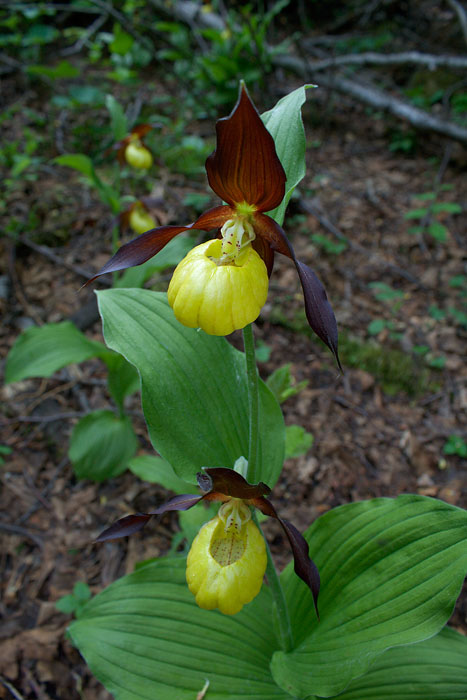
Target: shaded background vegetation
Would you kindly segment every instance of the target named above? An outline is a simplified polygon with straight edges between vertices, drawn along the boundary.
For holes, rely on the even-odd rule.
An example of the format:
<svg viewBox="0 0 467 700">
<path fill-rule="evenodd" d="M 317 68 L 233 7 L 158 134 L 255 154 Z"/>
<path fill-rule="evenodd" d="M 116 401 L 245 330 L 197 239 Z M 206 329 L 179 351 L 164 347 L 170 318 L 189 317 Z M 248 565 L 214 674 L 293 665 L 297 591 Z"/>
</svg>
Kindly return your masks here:
<svg viewBox="0 0 467 700">
<path fill-rule="evenodd" d="M 203 163 L 214 146 L 214 122 L 232 109 L 242 77 L 262 112 L 303 82 L 317 84 L 305 106 L 308 171 L 289 207 L 285 225 L 300 258 L 311 264 L 324 282 L 338 318 L 344 377 L 338 377 L 327 352 L 309 334 L 294 273 L 286 261 L 277 261 L 268 302 L 257 324 L 260 367 L 282 401 L 289 432 L 287 468 L 273 495 L 284 515 L 303 527 L 325 510 L 347 501 L 411 491 L 466 505 L 465 477 L 467 388 L 464 359 L 467 321 L 465 238 L 465 144 L 467 140 L 467 18 L 457 0 L 250 3 L 75 0 L 71 2 L 0 2 L 1 194 L 0 342 L 3 359 L 23 330 L 70 319 L 92 340 L 102 339 L 93 290 L 76 291 L 110 257 L 112 246 L 133 236 L 118 220 L 135 199 L 147 197 L 149 210 L 158 225 L 187 221 L 216 201 L 206 183 Z M 98 548 L 89 543 L 95 534 L 122 513 L 149 508 L 165 496 L 160 477 L 140 459 L 151 454 L 137 395 L 125 398 L 125 409 L 138 439 L 131 471 L 98 483 L 83 476 L 67 449 L 75 424 L 93 411 L 117 411 L 114 393 L 108 391 L 106 366 L 96 358 L 61 368 L 49 378 L 20 380 L 4 387 L 2 398 L 1 584 L 3 625 L 0 634 L 0 698 L 108 698 L 106 692 L 93 680 L 64 635 L 68 617 L 54 606 L 79 581 L 73 601 L 60 605 L 66 613 L 76 611 L 82 601 L 145 558 L 160 555 L 190 539 L 198 524 L 170 519 L 132 541 Z M 118 166 L 113 147 L 135 124 L 152 125 L 144 141 L 155 157 L 149 173 Z M 165 290 L 176 259 L 170 258 L 131 282 Z M 94 166 L 69 169 L 62 158 L 82 153 Z M 466 629 L 466 601 L 462 598 L 451 624 Z M 281 533 L 268 523 L 275 553 L 281 562 Z"/>
</svg>

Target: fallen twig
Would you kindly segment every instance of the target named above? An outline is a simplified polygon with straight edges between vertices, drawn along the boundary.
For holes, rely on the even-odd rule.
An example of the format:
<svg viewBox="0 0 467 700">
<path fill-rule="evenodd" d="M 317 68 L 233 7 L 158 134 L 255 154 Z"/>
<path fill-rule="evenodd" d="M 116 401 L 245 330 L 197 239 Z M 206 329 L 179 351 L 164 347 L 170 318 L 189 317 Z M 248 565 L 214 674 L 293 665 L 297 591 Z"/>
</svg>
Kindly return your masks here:
<svg viewBox="0 0 467 700">
<path fill-rule="evenodd" d="M 29 539 L 41 549 L 43 549 L 44 545 L 42 539 L 37 536 L 26 529 L 20 526 L 6 523 L 0 521 L 0 529 L 10 534 L 23 536 Z"/>
<path fill-rule="evenodd" d="M 316 218 L 322 226 L 339 240 L 346 242 L 349 247 L 359 253 L 364 255 L 372 260 L 376 264 L 382 267 L 390 270 L 414 284 L 418 289 L 427 289 L 416 277 L 406 270 L 393 263 L 387 261 L 376 253 L 368 250 L 363 246 L 349 239 L 326 217 L 312 204 L 306 200 L 300 199 L 299 205 L 303 210 Z"/>
<path fill-rule="evenodd" d="M 66 261 L 56 254 L 52 249 L 47 246 L 38 244 L 32 241 L 26 235 L 21 235 L 18 240 L 23 244 L 35 251 L 46 257 L 55 263 L 62 266 L 80 276 L 90 280 L 94 273 L 80 266 Z M 100 282 L 111 287 L 112 283 L 110 279 L 101 278 Z"/>
<path fill-rule="evenodd" d="M 430 70 L 434 70 L 440 67 L 452 69 L 463 69 L 467 68 L 467 57 L 439 55 L 422 53 L 417 51 L 409 51 L 405 52 L 382 54 L 374 52 L 365 52 L 357 54 L 348 54 L 317 60 L 309 60 L 308 65 L 312 71 L 317 71 L 326 70 L 333 67 L 338 67 L 350 65 L 388 65 L 411 64 L 424 66 Z M 306 41 L 303 46 L 306 47 Z"/>
<path fill-rule="evenodd" d="M 428 130 L 467 144 L 467 130 L 456 123 L 442 120 L 397 98 L 393 97 L 369 84 L 363 84 L 354 79 L 350 80 L 338 74 L 331 74 L 321 73 L 315 78 L 320 86 L 329 88 L 350 96 L 374 108 L 386 111 L 422 130 Z M 309 81 L 314 81 L 312 62 L 306 62 L 294 56 L 275 56 L 272 60 L 274 65 L 293 71 Z"/>
</svg>

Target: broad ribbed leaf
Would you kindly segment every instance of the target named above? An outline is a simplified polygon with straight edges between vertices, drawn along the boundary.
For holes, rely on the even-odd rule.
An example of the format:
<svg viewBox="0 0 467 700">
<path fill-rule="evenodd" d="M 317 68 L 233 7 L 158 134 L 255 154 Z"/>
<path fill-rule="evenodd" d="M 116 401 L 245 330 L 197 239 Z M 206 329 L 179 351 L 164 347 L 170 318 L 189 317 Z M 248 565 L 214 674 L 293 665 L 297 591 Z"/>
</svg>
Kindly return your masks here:
<svg viewBox="0 0 467 700">
<path fill-rule="evenodd" d="M 278 101 L 274 108 L 262 114 L 261 117 L 269 132 L 274 138 L 277 154 L 285 171 L 287 179 L 285 189 L 285 196 L 280 205 L 268 214 L 281 226 L 283 222 L 285 211 L 291 196 L 295 188 L 303 178 L 306 172 L 305 155 L 306 145 L 305 134 L 301 114 L 301 109 L 306 99 L 306 89 L 314 86 L 306 85 L 297 89 Z"/>
<path fill-rule="evenodd" d="M 80 420 L 74 428 L 70 442 L 69 455 L 76 475 L 80 480 L 85 478 L 95 481 L 101 481 L 116 476 L 126 469 L 128 460 L 133 456 L 137 448 L 137 439 L 128 416 L 116 416 L 112 411 L 103 410 L 91 413 Z"/>
<path fill-rule="evenodd" d="M 367 674 L 351 683 L 347 690 L 339 696 L 339 700 L 413 700 L 464 700 L 467 696 L 467 638 L 450 628 L 444 628 L 439 634 L 426 641 L 411 645 L 390 649 L 377 659 Z"/>
<path fill-rule="evenodd" d="M 365 673 L 376 658 L 389 647 L 420 642 L 437 633 L 444 625 L 451 614 L 467 568 L 467 513 L 443 502 L 419 496 L 405 495 L 395 499 L 379 499 L 342 506 L 322 516 L 305 534 L 310 546 L 310 555 L 318 566 L 321 576 L 320 609 L 321 621 L 316 623 L 310 593 L 288 567 L 282 576 L 287 593 L 297 647 L 290 655 L 279 651 L 274 655 L 271 666 L 274 678 L 280 686 L 298 698 L 307 698 L 311 695 L 328 697 L 340 693 L 354 679 Z"/>
<path fill-rule="evenodd" d="M 116 700 L 194 700 L 208 679 L 210 686 L 205 700 L 290 700 L 290 696 L 275 685 L 269 671 L 269 661 L 278 644 L 271 626 L 271 601 L 267 590 L 263 590 L 257 598 L 234 617 L 227 617 L 218 612 L 199 609 L 185 582 L 185 558 L 167 558 L 148 565 L 111 585 L 86 605 L 78 620 L 71 625 L 70 634 L 94 674 L 107 688 Z"/>
<path fill-rule="evenodd" d="M 72 363 L 78 363 L 93 357 L 99 356 L 104 358 L 110 354 L 103 344 L 90 340 L 70 322 L 66 321 L 61 323 L 49 324 L 38 327 L 31 327 L 18 337 L 8 356 L 5 373 L 6 382 L 15 382 L 30 377 L 48 377 L 65 366 Z"/>
<path fill-rule="evenodd" d="M 114 289 L 97 293 L 107 345 L 121 353 L 128 361 L 136 366 L 141 375 L 143 408 L 151 439 L 155 448 L 173 467 L 179 477 L 190 483 L 196 483 L 196 473 L 204 466 L 233 466 L 238 457 L 248 455 L 248 401 L 244 356 L 222 338 L 207 336 L 204 332 L 184 327 L 176 319 L 167 303 L 165 294 L 142 290 Z M 284 431 L 283 418 L 278 404 L 265 384 L 260 382 L 261 414 L 260 458 L 258 472 L 250 477 L 252 483 L 263 481 L 271 487 L 275 484 L 282 467 L 284 451 Z"/>
</svg>

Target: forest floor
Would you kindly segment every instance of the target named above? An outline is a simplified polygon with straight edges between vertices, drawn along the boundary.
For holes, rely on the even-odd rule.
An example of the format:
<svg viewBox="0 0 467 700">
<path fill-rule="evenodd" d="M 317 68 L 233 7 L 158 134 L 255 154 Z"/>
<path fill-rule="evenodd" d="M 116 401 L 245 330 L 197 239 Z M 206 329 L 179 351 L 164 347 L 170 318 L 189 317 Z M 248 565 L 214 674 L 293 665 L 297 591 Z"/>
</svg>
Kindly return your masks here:
<svg viewBox="0 0 467 700">
<path fill-rule="evenodd" d="M 267 304 L 256 325 L 256 335 L 263 345 L 262 377 L 290 362 L 294 378 L 309 383 L 300 393 L 283 404 L 286 424 L 298 424 L 314 435 L 314 443 L 306 455 L 289 460 L 272 497 L 283 515 L 303 530 L 324 511 L 350 501 L 412 493 L 438 498 L 458 506 L 467 507 L 466 465 L 460 456 L 442 451 L 451 435 L 466 436 L 467 372 L 465 361 L 466 328 L 459 321 L 463 301 L 459 280 L 467 273 L 460 217 L 441 212 L 436 218 L 450 230 L 445 243 L 411 234 L 404 213 L 422 204 L 412 196 L 432 191 L 436 178 L 452 187 L 440 191 L 438 200 L 467 204 L 460 148 L 425 136 L 413 155 L 390 152 L 385 122 L 369 116 L 364 109 L 335 103 L 318 124 L 312 124 L 307 106 L 308 170 L 299 195 L 291 204 L 285 226 L 300 260 L 310 264 L 324 283 L 339 322 L 344 375 L 339 374 L 328 351 L 307 331 L 298 279 L 289 260 L 277 259 Z M 71 592 L 75 581 L 87 582 L 93 594 L 133 569 L 137 561 L 166 553 L 177 530 L 177 515 L 171 514 L 132 538 L 103 545 L 93 545 L 93 538 L 118 517 L 130 511 L 145 511 L 167 497 L 162 487 L 141 481 L 128 472 L 103 484 L 76 480 L 66 453 L 73 424 L 89 410 L 110 407 L 103 366 L 94 359 L 62 370 L 49 379 L 30 379 L 2 388 L 2 443 L 13 449 L 0 471 L 0 579 L 2 624 L 0 630 L 0 698 L 102 700 L 109 698 L 65 636 L 70 617 L 56 611 L 55 601 Z M 24 245 L 13 246 L 6 237 L 0 240 L 3 278 L 7 283 L 0 302 L 3 323 L 0 332 L 0 353 L 3 359 L 22 330 L 30 325 L 69 319 L 92 300 L 92 288 L 77 292 L 85 279 L 75 269 L 97 270 L 109 255 L 108 215 L 72 172 L 50 167 L 37 179 L 17 186 L 2 217 L 22 216 L 29 207 L 40 211 L 38 230 L 26 233 L 33 242 L 40 231 L 68 230 L 67 242 L 53 246 L 58 263 Z M 163 223 L 188 222 L 193 216 L 179 205 L 192 186 L 188 179 L 160 170 L 157 184 Z M 128 405 L 140 443 L 140 454 L 152 454 L 137 396 Z M 281 531 L 272 523 L 265 524 L 279 567 L 287 562 Z M 449 624 L 467 632 L 467 596 L 462 595 Z M 369 284 L 379 281 L 402 293 L 393 300 L 379 301 Z M 46 109 L 34 91 L 24 98 L 24 106 Z M 90 338 L 103 339 L 98 319 L 86 331 Z M 380 332 L 369 335 L 368 324 L 379 321 Z M 233 334 L 232 343 L 241 348 L 241 335 Z M 25 127 L 19 113 L 13 130 Z M 346 243 L 345 250 L 338 252 L 338 243 Z M 447 147 L 451 158 L 443 165 Z"/>
</svg>

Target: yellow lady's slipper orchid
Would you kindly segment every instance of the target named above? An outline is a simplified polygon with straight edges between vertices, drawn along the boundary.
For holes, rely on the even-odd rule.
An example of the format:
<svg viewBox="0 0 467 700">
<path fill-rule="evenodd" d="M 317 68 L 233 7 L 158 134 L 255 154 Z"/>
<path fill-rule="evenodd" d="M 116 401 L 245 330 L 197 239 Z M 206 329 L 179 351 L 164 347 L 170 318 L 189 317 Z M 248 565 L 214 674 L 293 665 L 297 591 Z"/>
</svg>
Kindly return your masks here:
<svg viewBox="0 0 467 700">
<path fill-rule="evenodd" d="M 138 140 L 132 141 L 126 146 L 124 155 L 127 163 L 136 169 L 149 169 L 153 163 L 153 157 L 150 151 Z"/>
<path fill-rule="evenodd" d="M 266 568 L 267 560 L 264 538 L 252 520 L 249 508 L 239 499 L 231 499 L 220 507 L 218 515 L 203 526 L 193 542 L 187 560 L 186 576 L 189 589 L 195 596 L 197 605 L 208 610 L 218 608 L 222 613 L 232 615 L 238 612 L 259 593 Z"/>
<path fill-rule="evenodd" d="M 128 214 L 128 223 L 131 229 L 137 234 L 142 234 L 150 228 L 156 226 L 156 222 L 154 218 L 140 202 L 134 204 Z"/>
<path fill-rule="evenodd" d="M 116 253 L 90 281 L 107 272 L 113 272 L 142 264 L 157 253 L 173 238 L 180 233 L 191 229 L 207 231 L 217 229 L 221 244 L 221 253 L 207 256 L 196 251 L 180 264 L 182 269 L 169 290 L 169 300 L 179 320 L 190 327 L 196 324 L 208 333 L 227 334 L 254 321 L 266 299 L 264 292 L 265 277 L 262 267 L 259 282 L 253 284 L 255 256 L 244 257 L 247 251 L 255 250 L 263 261 L 268 277 L 272 272 L 275 253 L 279 253 L 293 260 L 303 289 L 306 315 L 312 329 L 332 351 L 338 361 L 337 324 L 323 286 L 313 271 L 297 259 L 284 231 L 266 212 L 273 211 L 281 202 L 285 196 L 286 174 L 276 152 L 274 140 L 263 123 L 243 84 L 238 101 L 230 116 L 219 120 L 216 125 L 217 141 L 216 149 L 206 160 L 206 172 L 211 189 L 227 204 L 205 211 L 194 223 L 183 226 L 163 226 L 148 231 L 138 238 L 121 247 Z M 243 303 L 248 307 L 241 318 L 238 310 Z M 190 303 L 189 285 L 193 285 L 192 292 L 195 299 Z M 181 310 L 186 302 L 191 304 L 188 311 Z M 211 257 L 214 264 L 210 265 L 206 257 Z M 247 301 L 250 294 L 255 298 Z M 211 304 L 212 312 L 206 311 Z"/>
<path fill-rule="evenodd" d="M 295 572 L 308 586 L 312 594 L 316 612 L 320 583 L 318 570 L 308 554 L 309 550 L 307 542 L 293 524 L 279 517 L 273 505 L 265 496 L 271 491 L 264 483 L 250 484 L 238 473 L 231 469 L 219 467 L 205 469 L 197 475 L 198 485 L 205 493 L 201 496 L 186 494 L 176 496 L 149 513 L 137 513 L 120 519 L 98 536 L 97 542 L 105 541 L 129 535 L 142 529 L 152 517 L 170 511 L 187 510 L 203 500 L 222 503 L 217 516 L 203 526 L 193 542 L 188 556 L 186 575 L 188 585 L 199 606 L 206 609 L 219 609 L 222 613 L 232 615 L 238 612 L 260 592 L 267 561 L 266 548 L 262 534 L 251 518 L 250 508 L 256 508 L 266 515 L 275 518 L 281 525 L 293 551 Z"/>
<path fill-rule="evenodd" d="M 150 130 L 154 128 L 152 124 L 139 124 L 131 130 L 131 132 L 123 139 L 114 145 L 111 150 L 117 150 L 117 156 L 120 164 L 122 165 L 126 162 L 135 169 L 149 169 L 153 163 L 153 158 L 152 154 L 144 144 L 143 138 Z"/>
</svg>

